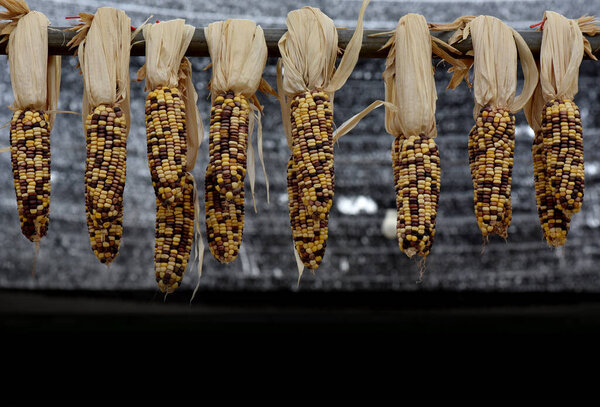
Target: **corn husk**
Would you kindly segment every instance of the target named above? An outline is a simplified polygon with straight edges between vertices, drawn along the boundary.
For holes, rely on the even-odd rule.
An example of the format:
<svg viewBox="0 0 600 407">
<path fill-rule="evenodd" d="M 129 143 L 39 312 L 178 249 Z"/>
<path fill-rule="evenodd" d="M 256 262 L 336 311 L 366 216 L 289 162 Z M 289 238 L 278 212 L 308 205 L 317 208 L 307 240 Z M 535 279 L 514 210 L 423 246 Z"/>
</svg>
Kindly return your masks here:
<svg viewBox="0 0 600 407">
<path fill-rule="evenodd" d="M 251 20 L 239 19 L 227 19 L 229 20 L 211 23 L 204 30 L 212 65 L 212 74 L 209 86 L 212 102 L 217 95 L 230 91 L 241 94 L 248 99 L 252 111 L 249 118 L 248 135 L 248 152 L 247 169 L 255 211 L 256 205 L 254 190 L 255 180 L 255 156 L 252 140 L 255 124 L 257 125 L 257 146 L 266 186 L 267 196 L 269 202 L 269 186 L 264 159 L 262 145 L 262 132 L 261 113 L 262 109 L 255 94 L 259 90 L 271 94 L 275 93 L 262 77 L 268 54 L 266 42 L 262 28 Z"/>
<path fill-rule="evenodd" d="M 386 69 L 383 75 L 385 86 L 386 101 L 396 106 L 396 111 L 386 107 L 385 125 L 388 133 L 395 136 L 402 135 L 406 137 L 422 134 L 432 137 L 436 137 L 435 112 L 437 96 L 434 78 L 434 70 L 432 64 L 432 41 L 426 21 L 423 16 L 415 14 L 407 14 L 401 18 L 397 25 L 386 61 Z"/>
<path fill-rule="evenodd" d="M 14 99 L 11 109 L 15 110 L 32 109 L 43 110 L 49 114 L 49 129 L 51 129 L 54 121 L 57 107 L 60 87 L 61 56 L 48 56 L 48 27 L 50 22 L 41 12 L 31 11 L 23 0 L 0 0 L 0 6 L 5 7 L 7 11 L 0 13 L 0 20 L 10 20 L 12 21 L 0 24 L 0 34 L 4 36 L 3 41 L 8 39 L 7 51 Z"/>
<path fill-rule="evenodd" d="M 465 79 L 469 85 L 468 72 L 472 64 L 473 58 L 465 55 L 450 45 L 430 34 L 424 17 L 417 14 L 408 14 L 400 19 L 395 30 L 373 34 L 373 36 L 392 35 L 382 49 L 389 48 L 385 70 L 383 74 L 385 89 L 385 100 L 376 100 L 365 109 L 349 119 L 334 131 L 334 141 L 351 131 L 364 117 L 374 110 L 382 106 L 386 107 L 385 119 L 386 131 L 395 137 L 423 133 L 431 137 L 436 137 L 435 116 L 435 104 L 437 97 L 434 78 L 434 68 L 431 63 L 432 53 L 451 65 L 449 71 L 454 73 L 448 87 L 452 88 Z"/>
<path fill-rule="evenodd" d="M 583 17 L 577 20 L 568 19 L 556 12 L 546 11 L 544 15 L 544 24 L 540 57 L 540 82 L 543 96 L 545 101 L 556 99 L 572 99 L 578 91 L 578 78 L 580 65 L 587 47 L 591 51 L 589 43 L 583 36 L 582 29 L 592 35 L 598 32 L 600 26 L 594 22 L 594 17 Z M 592 52 L 587 52 L 592 59 L 596 59 Z"/>
<path fill-rule="evenodd" d="M 539 81 L 533 94 L 524 107 L 523 110 L 525 117 L 535 134 L 542 130 L 542 116 L 541 114 L 545 104 L 544 97 L 542 91 L 541 85 Z"/>
<path fill-rule="evenodd" d="M 533 93 L 537 84 L 538 73 L 533 56 L 529 48 L 519 33 L 495 17 L 482 15 L 477 17 L 467 16 L 457 19 L 454 23 L 445 25 L 433 25 L 435 30 L 449 29 L 456 30 L 448 43 L 452 44 L 471 36 L 473 47 L 473 75 L 475 107 L 473 113 L 475 119 L 483 106 L 489 105 L 498 108 L 505 108 L 514 113 L 522 109 Z M 520 95 L 516 97 L 517 79 L 517 56 L 520 56 L 525 81 Z"/>
<path fill-rule="evenodd" d="M 212 64 L 212 73 L 210 87 L 212 96 L 231 90 L 236 93 L 240 93 L 249 99 L 255 94 L 259 87 L 267 58 L 267 49 L 263 29 L 251 20 L 237 19 L 228 20 L 211 23 L 204 29 Z"/>
<path fill-rule="evenodd" d="M 78 31 L 75 36 L 67 45 L 71 47 L 77 47 L 77 54 L 83 79 L 83 93 L 82 110 L 84 128 L 87 116 L 96 107 L 102 104 L 113 105 L 119 105 L 127 119 L 127 136 L 130 128 L 130 109 L 129 105 L 130 91 L 129 66 L 130 54 L 130 46 L 132 38 L 130 18 L 126 15 L 124 11 L 108 7 L 98 8 L 95 14 L 79 13 L 81 23 L 71 29 Z"/>
</svg>

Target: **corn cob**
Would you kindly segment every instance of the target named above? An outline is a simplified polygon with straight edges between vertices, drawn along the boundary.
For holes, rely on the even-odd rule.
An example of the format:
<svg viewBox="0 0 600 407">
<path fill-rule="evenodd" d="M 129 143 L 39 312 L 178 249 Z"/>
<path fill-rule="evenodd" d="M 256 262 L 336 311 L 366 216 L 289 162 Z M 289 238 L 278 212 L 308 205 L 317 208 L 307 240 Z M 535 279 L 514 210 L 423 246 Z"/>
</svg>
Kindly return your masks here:
<svg viewBox="0 0 600 407">
<path fill-rule="evenodd" d="M 118 253 L 122 229 L 123 203 L 123 194 L 126 172 L 126 136 L 127 124 L 123 112 L 119 106 L 98 105 L 87 117 L 86 126 L 87 157 L 85 170 L 86 204 L 86 214 L 88 222 L 88 230 L 92 244 L 100 238 L 105 248 L 108 243 L 111 247 L 109 256 L 103 250 L 99 250 L 97 245 L 93 248 L 98 259 L 104 263 L 110 263 Z"/>
<path fill-rule="evenodd" d="M 435 225 L 440 189 L 440 161 L 438 149 L 433 138 L 428 138 L 423 134 L 406 138 L 398 137 L 394 139 L 392 151 L 396 194 L 397 212 L 397 235 L 400 249 L 411 258 L 415 254 L 424 257 L 429 254 L 435 235 Z"/>
<path fill-rule="evenodd" d="M 211 118 L 209 148 L 210 166 L 216 181 L 215 190 L 222 195 L 229 201 L 233 201 L 236 194 L 243 190 L 246 172 L 248 135 L 248 124 L 250 108 L 246 97 L 240 94 L 236 95 L 230 91 L 215 98 L 211 111 Z"/>
<path fill-rule="evenodd" d="M 295 162 L 296 176 L 298 180 L 299 196 L 303 203 L 308 215 L 327 216 L 332 205 L 334 192 L 333 186 L 334 180 L 333 131 L 333 117 L 327 92 L 318 91 L 306 92 L 293 98 L 290 108 L 291 118 L 292 156 Z"/>
<path fill-rule="evenodd" d="M 244 191 L 243 187 L 231 200 L 223 199 L 222 195 L 216 191 L 217 180 L 209 166 L 207 170 L 205 181 L 205 204 L 206 218 L 207 238 L 212 255 L 221 263 L 228 263 L 234 260 L 238 255 L 242 239 L 245 213 L 244 208 Z"/>
<path fill-rule="evenodd" d="M 181 201 L 183 194 L 183 189 L 185 177 L 187 145 L 186 140 L 186 119 L 185 104 L 177 88 L 158 87 L 147 94 L 145 106 L 148 162 L 151 174 L 152 182 L 156 196 L 161 203 L 167 205 L 172 205 Z"/>
<path fill-rule="evenodd" d="M 511 195 L 511 189 L 514 147 L 515 118 L 508 110 L 501 108 L 493 108 L 485 105 L 481 110 L 477 118 L 476 123 L 469 135 L 469 158 L 474 190 L 474 206 L 478 225 L 484 237 L 494 233 L 504 238 L 507 237 L 512 216 Z"/>
<path fill-rule="evenodd" d="M 244 184 L 246 172 L 248 136 L 248 125 L 250 110 L 248 102 L 245 96 L 230 91 L 215 97 L 211 111 L 211 119 L 209 139 L 209 159 L 205 179 L 205 193 L 206 223 L 209 245 L 211 252 L 216 259 L 223 263 L 229 263 L 237 257 L 241 244 L 244 225 Z"/>
<path fill-rule="evenodd" d="M 94 222 L 89 211 L 86 210 L 86 218 L 91 246 L 96 256 L 102 263 L 109 264 L 115 259 L 118 254 L 123 230 L 123 213 L 122 208 L 116 218 L 111 222 L 106 223 L 104 227 L 99 227 Z"/>
<path fill-rule="evenodd" d="M 546 172 L 549 191 L 553 194 L 556 201 L 556 205 L 570 216 L 580 210 L 584 193 L 584 166 L 582 129 L 579 110 L 575 103 L 567 99 L 562 100 L 556 99 L 546 103 L 542 114 L 542 125 L 544 149 L 546 156 Z"/>
<path fill-rule="evenodd" d="M 16 197 L 22 233 L 32 242 L 38 242 L 47 232 L 49 221 L 50 189 L 50 130 L 48 122 L 48 115 L 39 110 L 26 109 L 15 111 L 11 121 L 10 133 L 11 157 Z"/>
<path fill-rule="evenodd" d="M 156 204 L 155 250 L 154 254 L 155 274 L 159 289 L 163 292 L 171 293 L 177 289 L 180 285 L 188 263 L 193 243 L 195 211 L 194 206 L 194 185 L 190 174 L 186 173 L 183 179 L 183 194 L 182 199 L 172 206 L 165 206 L 157 196 Z"/>
<path fill-rule="evenodd" d="M 295 162 L 292 155 L 288 162 L 287 171 L 288 193 L 288 202 L 290 221 L 293 239 L 298 255 L 305 267 L 315 270 L 319 266 L 323 258 L 325 252 L 328 234 L 328 213 L 323 216 L 313 216 L 308 214 L 300 196 L 300 191 L 298 185 L 298 178 L 296 173 Z"/>
<path fill-rule="evenodd" d="M 537 209 L 544 236 L 548 244 L 554 247 L 565 245 L 570 223 L 570 217 L 556 205 L 556 200 L 552 192 L 549 187 L 547 179 L 546 156 L 544 145 L 543 132 L 539 131 L 534 139 L 532 147 L 532 154 L 534 169 L 534 181 L 535 185 Z"/>
</svg>

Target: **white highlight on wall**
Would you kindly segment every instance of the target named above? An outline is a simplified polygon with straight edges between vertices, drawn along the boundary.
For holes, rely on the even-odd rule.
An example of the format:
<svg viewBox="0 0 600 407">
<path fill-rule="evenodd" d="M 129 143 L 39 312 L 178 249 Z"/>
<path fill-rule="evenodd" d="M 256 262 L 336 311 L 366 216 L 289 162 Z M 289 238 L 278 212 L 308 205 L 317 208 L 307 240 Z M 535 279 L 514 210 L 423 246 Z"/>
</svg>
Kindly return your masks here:
<svg viewBox="0 0 600 407">
<path fill-rule="evenodd" d="M 375 201 L 371 198 L 367 196 L 361 195 L 357 196 L 342 196 L 336 197 L 337 209 L 342 213 L 348 215 L 357 215 L 360 213 L 373 214 L 377 212 L 378 207 Z"/>
</svg>

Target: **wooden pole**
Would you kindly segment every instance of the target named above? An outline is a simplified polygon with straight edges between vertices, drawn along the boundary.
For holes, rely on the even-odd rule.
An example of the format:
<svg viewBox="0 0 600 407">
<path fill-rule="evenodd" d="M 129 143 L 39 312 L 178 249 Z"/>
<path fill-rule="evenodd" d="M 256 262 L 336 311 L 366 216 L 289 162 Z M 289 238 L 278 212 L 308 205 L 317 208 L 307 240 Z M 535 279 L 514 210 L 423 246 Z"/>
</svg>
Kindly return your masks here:
<svg viewBox="0 0 600 407">
<path fill-rule="evenodd" d="M 387 30 L 365 30 L 360 54 L 360 58 L 385 58 L 388 50 L 381 50 L 391 35 L 374 36 L 370 35 Z M 50 27 L 49 32 L 49 53 L 55 55 L 70 55 L 74 54 L 74 49 L 69 49 L 66 45 L 75 35 L 75 31 L 64 31 L 66 27 Z M 197 28 L 186 53 L 187 56 L 204 57 L 209 56 L 203 28 Z M 286 29 L 264 29 L 265 38 L 267 43 L 269 57 L 279 57 L 278 42 Z M 534 56 L 538 56 L 541 47 L 542 33 L 538 31 L 518 31 L 529 46 Z M 145 52 L 145 45 L 142 33 L 139 33 L 132 47 L 131 56 L 142 56 Z M 347 45 L 354 31 L 350 29 L 338 29 L 339 44 L 342 49 Z M 590 43 L 595 55 L 600 57 L 600 36 L 585 36 Z M 454 45 L 455 48 L 464 53 L 472 49 L 471 37 Z M 435 36 L 446 41 L 451 36 L 452 32 L 431 32 Z M 6 54 L 6 41 L 0 45 L 0 54 Z"/>
</svg>

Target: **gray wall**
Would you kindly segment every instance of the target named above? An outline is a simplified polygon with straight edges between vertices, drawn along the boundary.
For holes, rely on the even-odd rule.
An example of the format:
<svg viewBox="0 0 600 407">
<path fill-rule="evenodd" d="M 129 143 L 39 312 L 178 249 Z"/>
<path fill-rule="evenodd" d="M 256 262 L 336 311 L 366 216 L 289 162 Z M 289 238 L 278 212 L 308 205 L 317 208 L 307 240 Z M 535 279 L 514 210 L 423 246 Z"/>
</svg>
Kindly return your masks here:
<svg viewBox="0 0 600 407">
<path fill-rule="evenodd" d="M 332 290 L 385 289 L 404 290 L 434 289 L 467 290 L 567 290 L 600 291 L 597 263 L 600 257 L 600 103 L 597 88 L 599 63 L 587 61 L 582 64 L 579 93 L 576 99 L 581 108 L 585 135 L 586 193 L 582 211 L 574 217 L 567 246 L 560 250 L 551 250 L 543 240 L 536 212 L 530 149 L 532 135 L 521 112 L 517 116 L 517 140 L 513 180 L 514 217 L 507 241 L 492 239 L 482 255 L 482 242 L 472 210 L 472 188 L 467 159 L 467 135 L 472 123 L 472 93 L 463 85 L 455 91 L 445 91 L 447 66 L 439 65 L 436 74 L 438 90 L 437 118 L 442 169 L 442 189 L 436 239 L 422 283 L 417 284 L 418 266 L 399 251 L 396 241 L 384 238 L 380 229 L 386 210 L 395 208 L 390 149 L 392 139 L 384 130 L 384 110 L 374 112 L 336 146 L 336 193 L 326 258 L 315 275 L 307 273 L 302 279 L 301 290 Z M 83 205 L 83 176 L 85 145 L 79 116 L 59 114 L 52 133 L 52 193 L 50 233 L 41 243 L 36 275 L 30 275 L 35 248 L 20 234 L 9 155 L 0 153 L 0 288 L 130 289 L 154 289 L 153 258 L 154 200 L 145 153 L 144 100 L 143 83 L 131 82 L 132 129 L 128 143 L 127 182 L 125 193 L 125 230 L 119 258 L 107 269 L 96 260 L 88 244 Z M 278 102 L 259 94 L 264 107 L 264 146 L 271 189 L 271 204 L 267 206 L 262 173 L 257 174 L 258 215 L 248 199 L 244 244 L 239 259 L 229 265 L 219 265 L 206 249 L 201 289 L 253 290 L 296 289 L 297 278 L 288 219 L 285 172 L 288 150 L 282 131 Z M 295 1 L 201 2 L 171 1 L 168 9 L 163 1 L 94 1 L 42 0 L 29 2 L 30 6 L 47 14 L 55 26 L 67 25 L 63 17 L 82 11 L 93 12 L 99 5 L 124 8 L 136 26 L 153 13 L 153 19 L 187 18 L 188 22 L 199 27 L 226 17 L 251 18 L 266 27 L 283 27 L 286 13 L 300 5 Z M 365 28 L 390 30 L 406 12 L 419 12 L 432 22 L 448 22 L 461 15 L 493 14 L 518 29 L 540 20 L 546 8 L 574 17 L 598 12 L 599 1 L 418 1 L 372 1 L 365 16 Z M 335 95 L 335 120 L 338 124 L 377 98 L 383 98 L 383 60 L 361 60 L 344 88 Z M 63 58 L 62 90 L 58 109 L 80 111 L 82 86 L 74 57 Z M 303 4 L 320 7 L 340 25 L 353 26 L 361 1 L 310 1 Z M 209 62 L 208 58 L 193 58 L 194 78 L 199 95 L 199 107 L 207 126 L 210 107 L 206 87 L 211 72 L 202 70 Z M 9 121 L 12 96 L 6 56 L 0 56 L 0 124 Z M 202 145 L 195 173 L 203 203 L 203 177 L 208 155 L 207 143 Z M 275 60 L 269 61 L 264 78 L 275 85 Z M 143 63 L 143 57 L 131 58 L 131 78 Z M 188 273 L 182 286 L 192 288 L 198 276 Z M 0 132 L 0 146 L 8 146 L 8 127 Z"/>
</svg>

